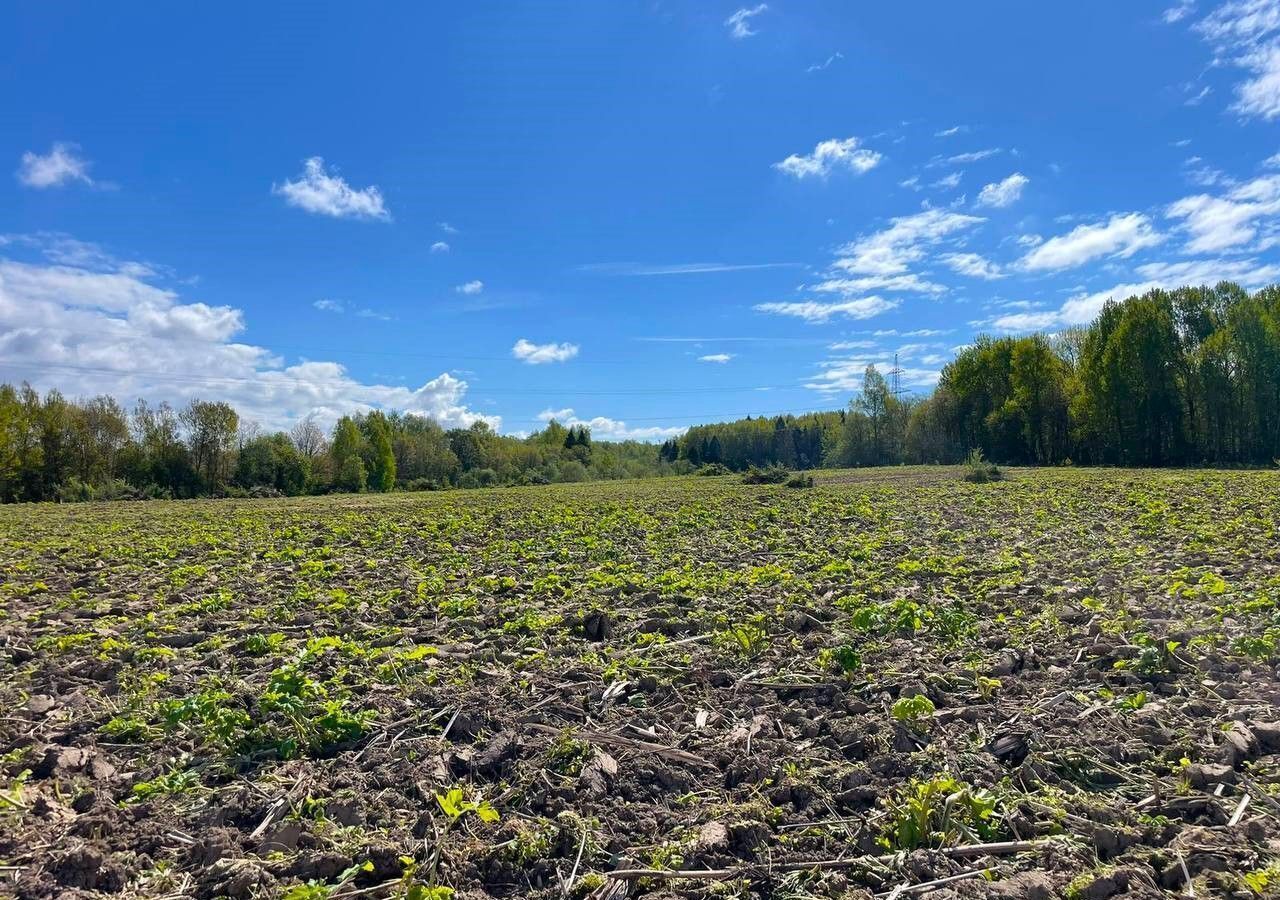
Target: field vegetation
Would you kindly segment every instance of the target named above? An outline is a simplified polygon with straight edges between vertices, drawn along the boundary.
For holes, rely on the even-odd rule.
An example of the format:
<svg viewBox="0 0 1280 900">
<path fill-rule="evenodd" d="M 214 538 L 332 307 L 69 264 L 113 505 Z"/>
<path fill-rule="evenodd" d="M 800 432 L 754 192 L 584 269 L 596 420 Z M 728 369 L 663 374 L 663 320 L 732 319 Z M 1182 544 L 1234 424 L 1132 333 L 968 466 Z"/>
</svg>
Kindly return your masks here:
<svg viewBox="0 0 1280 900">
<path fill-rule="evenodd" d="M 100 896 L 346 898 L 713 896 L 717 897 L 903 897 L 942 885 L 965 897 L 1262 896 L 1280 880 L 1280 473 L 1005 469 L 1001 481 L 969 482 L 961 467 L 824 471 L 811 489 L 725 476 L 435 493 L 0 508 L 0 890 L 25 899 Z"/>
</svg>

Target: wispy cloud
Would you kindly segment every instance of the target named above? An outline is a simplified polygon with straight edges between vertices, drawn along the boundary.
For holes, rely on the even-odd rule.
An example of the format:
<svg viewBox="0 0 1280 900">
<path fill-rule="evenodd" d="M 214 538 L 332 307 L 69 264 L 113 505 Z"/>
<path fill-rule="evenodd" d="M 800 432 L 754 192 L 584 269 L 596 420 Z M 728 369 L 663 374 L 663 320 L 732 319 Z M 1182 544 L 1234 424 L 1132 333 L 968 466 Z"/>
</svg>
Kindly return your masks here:
<svg viewBox="0 0 1280 900">
<path fill-rule="evenodd" d="M 429 251 L 434 254 L 442 254 L 449 253 L 451 249 L 450 245 L 446 242 L 442 241 L 437 241 L 432 244 Z"/>
<path fill-rule="evenodd" d="M 1181 0 L 1176 4 L 1166 9 L 1162 15 L 1162 20 L 1167 24 L 1174 24 L 1182 20 L 1194 12 L 1195 6 L 1194 0 Z"/>
<path fill-rule="evenodd" d="M 949 137 L 954 136 L 964 131 L 967 131 L 967 127 L 962 125 L 956 125 L 933 133 L 935 137 Z"/>
<path fill-rule="evenodd" d="M 883 158 L 880 153 L 860 146 L 861 142 L 856 136 L 843 139 L 826 140 L 817 144 L 813 152 L 807 155 L 792 154 L 772 167 L 798 179 L 813 177 L 827 178 L 834 170 L 842 169 L 858 175 L 864 174 L 879 164 Z"/>
<path fill-rule="evenodd" d="M 938 257 L 940 261 L 959 274 L 971 277 L 987 280 L 994 280 L 1002 278 L 1006 275 L 997 264 L 976 253 L 948 253 Z"/>
<path fill-rule="evenodd" d="M 769 6 L 763 2 L 753 7 L 744 7 L 737 10 L 725 20 L 724 25 L 728 28 L 730 36 L 736 40 L 741 40 L 759 33 L 751 28 L 751 20 L 768 10 Z"/>
<path fill-rule="evenodd" d="M 836 62 L 844 59 L 843 54 L 838 51 L 832 54 L 823 62 L 819 64 L 813 64 L 806 68 L 806 73 L 811 73 L 824 70 L 828 68 Z"/>
<path fill-rule="evenodd" d="M 944 165 L 955 165 L 972 163 L 984 160 L 997 155 L 1003 152 L 1002 148 L 989 148 L 941 157 L 936 157 L 928 163 L 929 168 Z"/>
<path fill-rule="evenodd" d="M 1280 0 L 1235 0 L 1223 4 L 1192 27 L 1208 41 L 1220 58 L 1247 72 L 1246 80 L 1236 85 L 1236 99 L 1231 108 L 1243 118 L 1276 119 L 1280 113 Z M 1173 22 L 1185 17 L 1186 13 L 1176 14 Z"/>
<path fill-rule="evenodd" d="M 979 205 L 1000 208 L 1006 207 L 1017 201 L 1021 196 L 1023 190 L 1029 182 L 1028 178 L 1020 173 L 1014 173 L 1001 181 L 987 184 L 981 190 L 977 201 Z"/>
<path fill-rule="evenodd" d="M 477 295 L 483 292 L 485 286 L 483 281 L 476 279 L 454 287 L 456 292 L 465 295 L 472 296 Z"/>
<path fill-rule="evenodd" d="M 312 213 L 338 218 L 390 220 L 390 216 L 379 189 L 375 186 L 355 190 L 335 172 L 326 171 L 323 159 L 317 156 L 305 160 L 303 174 L 294 180 L 272 186 L 272 192 L 284 198 L 287 204 Z"/>
<path fill-rule="evenodd" d="M 537 344 L 521 337 L 513 346 L 512 353 L 515 358 L 531 365 L 565 362 L 577 356 L 580 349 L 578 345 L 566 342 L 556 343 Z"/>
<path fill-rule="evenodd" d="M 618 276 L 656 276 L 702 274 L 782 268 L 801 267 L 802 263 L 786 262 L 737 264 L 733 263 L 707 262 L 668 264 L 650 264 L 629 262 L 584 264 L 577 267 L 578 271 L 595 274 Z"/>
<path fill-rule="evenodd" d="M 1048 239 L 1031 250 L 1021 261 L 1022 268 L 1031 271 L 1054 271 L 1078 266 L 1101 257 L 1127 258 L 1142 249 L 1158 245 L 1165 237 L 1157 232 L 1148 217 L 1139 213 L 1115 214 L 1106 222 L 1078 226 L 1067 234 Z"/>
<path fill-rule="evenodd" d="M 334 313 L 341 313 L 345 311 L 345 305 L 340 301 L 329 299 L 321 299 L 314 302 L 313 305 L 317 310 Z"/>
<path fill-rule="evenodd" d="M 44 189 L 60 187 L 72 182 L 80 182 L 87 185 L 95 184 L 88 174 L 90 163 L 79 155 L 77 145 L 59 142 L 54 144 L 48 153 L 43 155 L 28 151 L 22 155 L 20 166 L 15 174 L 18 181 L 25 186 L 37 189 Z"/>
<path fill-rule="evenodd" d="M 726 364 L 734 358 L 734 354 L 724 353 L 718 353 L 699 356 L 698 361 L 707 363 Z"/>
<path fill-rule="evenodd" d="M 756 305 L 754 309 L 760 312 L 799 318 L 810 324 L 821 324 L 829 321 L 833 318 L 867 319 L 891 310 L 899 306 L 899 301 L 886 299 L 876 296 L 870 296 L 833 302 L 810 301 L 765 303 Z"/>
</svg>

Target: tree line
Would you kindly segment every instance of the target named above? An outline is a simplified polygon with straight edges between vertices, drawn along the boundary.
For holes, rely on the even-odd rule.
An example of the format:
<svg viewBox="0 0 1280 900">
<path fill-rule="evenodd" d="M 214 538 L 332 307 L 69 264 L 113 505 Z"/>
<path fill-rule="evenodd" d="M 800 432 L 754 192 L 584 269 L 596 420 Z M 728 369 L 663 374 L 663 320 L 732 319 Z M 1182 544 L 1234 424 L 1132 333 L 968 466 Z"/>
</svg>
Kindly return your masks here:
<svg viewBox="0 0 1280 900">
<path fill-rule="evenodd" d="M 655 445 L 635 441 L 595 442 L 586 426 L 565 427 L 554 420 L 527 438 L 499 435 L 484 422 L 447 430 L 425 416 L 375 411 L 341 418 L 329 434 L 308 418 L 288 432 L 263 433 L 224 402 L 193 400 L 181 409 L 139 401 L 129 412 L 108 395 L 74 402 L 55 390 L 42 395 L 26 384 L 17 387 L 0 384 L 0 502 L 24 501 L 298 495 L 316 493 L 438 489 L 641 477 L 691 469 L 689 463 L 660 463 Z"/>
<path fill-rule="evenodd" d="M 1280 287 L 1269 287 L 1252 294 L 1227 281 L 1214 287 L 1186 287 L 1107 302 L 1093 323 L 1050 336 L 980 337 L 943 368 L 936 390 L 923 397 L 897 395 L 874 366 L 867 367 L 861 392 L 843 410 L 798 416 L 756 417 L 696 427 L 662 444 L 594 441 L 587 427 L 552 422 L 527 438 L 499 435 L 483 422 L 447 430 L 425 416 L 374 411 L 341 418 L 328 434 L 309 418 L 287 432 L 261 433 L 224 402 L 193 400 L 181 409 L 139 401 L 128 413 L 111 396 L 73 402 L 54 390 L 41 397 L 31 386 L 0 385 L 0 501 L 21 501 L 414 490 L 609 479 L 686 473 L 714 465 L 734 470 L 775 465 L 798 469 L 916 463 L 954 463 L 979 448 L 988 459 L 1007 464 L 1269 465 L 1280 459 Z"/>
<path fill-rule="evenodd" d="M 1071 462 L 1128 466 L 1218 465 L 1271 465 L 1280 459 L 1280 288 L 1270 287 L 1252 293 L 1225 281 L 1215 287 L 1186 287 L 1107 302 L 1093 323 L 1048 336 L 980 337 L 943 368 L 935 391 L 920 398 L 895 395 L 874 365 L 866 370 L 862 391 L 844 411 L 796 417 L 756 418 L 696 427 L 660 447 L 661 459 L 702 465 L 718 463 L 732 469 L 779 464 L 795 468 L 958 462 L 976 448 L 991 460 L 1008 464 L 1053 465 Z"/>
</svg>

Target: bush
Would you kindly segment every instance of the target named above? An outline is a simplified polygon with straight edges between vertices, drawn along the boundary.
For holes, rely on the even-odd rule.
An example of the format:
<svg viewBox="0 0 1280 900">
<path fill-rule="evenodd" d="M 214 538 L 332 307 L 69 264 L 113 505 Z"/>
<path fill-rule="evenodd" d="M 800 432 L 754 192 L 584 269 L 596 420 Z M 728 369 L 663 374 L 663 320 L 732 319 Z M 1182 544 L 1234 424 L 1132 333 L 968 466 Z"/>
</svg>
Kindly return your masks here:
<svg viewBox="0 0 1280 900">
<path fill-rule="evenodd" d="M 743 484 L 784 484 L 792 475 L 786 467 L 774 464 L 762 469 L 755 466 L 749 467 L 742 477 Z"/>
<path fill-rule="evenodd" d="M 796 473 L 785 482 L 785 486 L 791 488 L 812 488 L 815 483 L 813 476 L 808 474 Z"/>
<path fill-rule="evenodd" d="M 273 499 L 285 496 L 283 492 L 270 485 L 257 484 L 249 488 L 247 492 L 249 498 L 258 499 Z"/>
<path fill-rule="evenodd" d="M 440 485 L 433 479 L 423 477 L 410 480 L 406 482 L 402 485 L 403 490 L 411 492 L 434 491 L 440 490 Z"/>
<path fill-rule="evenodd" d="M 716 477 L 730 474 L 730 470 L 724 465 L 720 463 L 710 463 L 699 468 L 695 473 L 700 476 Z"/>
<path fill-rule="evenodd" d="M 986 483 L 1003 479 L 1003 472 L 996 465 L 985 460 L 981 449 L 975 448 L 968 455 L 964 464 L 965 469 L 964 480 L 974 483 Z"/>
</svg>

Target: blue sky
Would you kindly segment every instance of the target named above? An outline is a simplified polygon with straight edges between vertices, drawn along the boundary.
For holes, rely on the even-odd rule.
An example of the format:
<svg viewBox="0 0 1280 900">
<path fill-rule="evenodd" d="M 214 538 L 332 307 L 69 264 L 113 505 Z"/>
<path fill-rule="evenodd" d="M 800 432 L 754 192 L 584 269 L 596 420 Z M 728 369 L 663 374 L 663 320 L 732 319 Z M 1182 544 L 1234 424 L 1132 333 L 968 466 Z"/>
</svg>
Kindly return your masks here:
<svg viewBox="0 0 1280 900">
<path fill-rule="evenodd" d="M 869 362 L 888 368 L 896 351 L 908 386 L 928 391 L 942 365 L 976 334 L 1053 330 L 1090 320 L 1107 295 L 1231 277 L 1252 287 L 1280 280 L 1280 0 L 1201 3 L 956 4 L 620 2 L 301 5 L 9 4 L 0 14 L 0 215 L 0 377 L 83 396 L 228 399 L 266 428 L 378 406 L 423 412 L 454 426 L 485 416 L 507 432 L 530 432 L 550 415 L 591 424 L 598 436 L 660 438 L 695 422 L 844 405 Z"/>
</svg>

